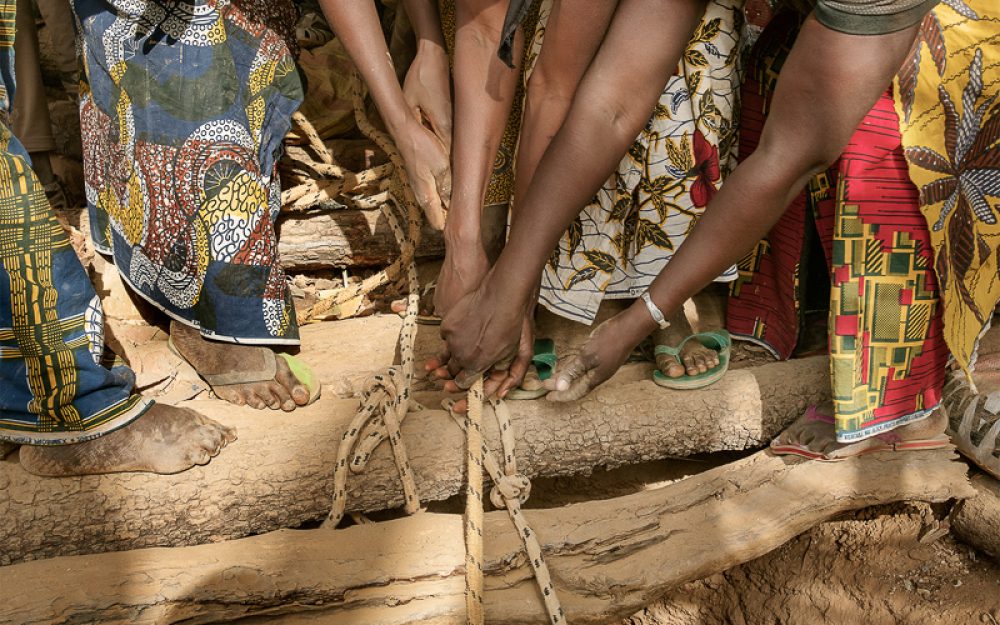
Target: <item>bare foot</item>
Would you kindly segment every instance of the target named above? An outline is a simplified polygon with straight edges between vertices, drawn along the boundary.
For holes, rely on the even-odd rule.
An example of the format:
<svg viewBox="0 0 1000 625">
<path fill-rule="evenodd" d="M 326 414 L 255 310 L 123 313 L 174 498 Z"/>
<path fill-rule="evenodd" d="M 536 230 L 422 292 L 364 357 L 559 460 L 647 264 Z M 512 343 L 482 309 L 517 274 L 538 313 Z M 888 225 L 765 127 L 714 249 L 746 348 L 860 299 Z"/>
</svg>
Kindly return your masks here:
<svg viewBox="0 0 1000 625">
<path fill-rule="evenodd" d="M 26 471 L 40 476 L 67 476 L 140 471 L 167 474 L 178 473 L 194 466 L 206 464 L 227 444 L 237 439 L 235 429 L 220 424 L 189 409 L 156 404 L 143 415 L 127 426 L 90 441 L 75 444 L 52 446 L 21 446 L 19 460 Z"/>
<path fill-rule="evenodd" d="M 207 340 L 196 329 L 172 320 L 170 328 L 171 338 L 175 347 L 200 375 L 207 376 L 243 371 L 250 372 L 264 370 L 271 356 L 269 348 L 234 344 Z M 236 405 L 247 405 L 257 409 L 269 408 L 290 411 L 309 402 L 310 390 L 296 378 L 283 358 L 275 358 L 276 371 L 273 380 L 236 384 L 216 385 L 211 388 L 220 398 Z"/>
<path fill-rule="evenodd" d="M 665 375 L 671 378 L 678 378 L 686 374 L 692 376 L 705 372 L 717 366 L 720 362 L 718 352 L 706 347 L 696 340 L 689 340 L 683 346 L 679 355 L 681 361 L 668 354 L 657 354 L 655 358 L 658 369 Z M 694 332 L 683 310 L 668 319 L 671 325 L 667 329 L 655 331 L 652 336 L 654 345 L 666 345 L 675 347 Z"/>
<path fill-rule="evenodd" d="M 779 435 L 771 445 L 794 445 L 803 446 L 816 455 L 832 459 L 849 457 L 879 448 L 884 448 L 886 444 L 896 444 L 908 441 L 927 440 L 943 436 L 949 419 L 944 410 L 936 410 L 926 418 L 897 428 L 893 430 L 858 442 L 845 444 L 837 442 L 834 424 L 832 403 L 828 402 L 806 413 Z"/>
</svg>

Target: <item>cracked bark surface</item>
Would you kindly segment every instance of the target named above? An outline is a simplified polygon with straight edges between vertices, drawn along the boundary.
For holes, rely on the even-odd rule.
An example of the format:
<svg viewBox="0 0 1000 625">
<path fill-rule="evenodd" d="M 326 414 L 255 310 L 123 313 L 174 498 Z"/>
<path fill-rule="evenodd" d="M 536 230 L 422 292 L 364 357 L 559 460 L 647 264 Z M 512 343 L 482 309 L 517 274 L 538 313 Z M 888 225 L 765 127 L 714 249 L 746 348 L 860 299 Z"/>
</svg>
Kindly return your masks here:
<svg viewBox="0 0 1000 625">
<path fill-rule="evenodd" d="M 0 568 L 0 584 L 6 595 L 0 606 L 0 621 L 28 625 L 99 622 L 104 625 L 186 623 L 323 623 L 327 625 L 464 624 L 463 542 L 460 516 L 423 513 L 403 519 L 336 530 L 285 530 L 217 544 L 58 558 Z M 540 541 L 570 623 L 604 623 L 633 613 L 667 589 L 718 572 L 766 553 L 812 526 L 846 510 L 902 500 L 941 501 L 972 496 L 966 468 L 949 449 L 932 451 L 874 454 L 837 463 L 820 463 L 778 458 L 764 452 L 668 485 L 620 498 L 525 512 Z M 514 625 L 544 622 L 542 606 L 519 540 L 503 510 L 486 514 L 487 622 Z"/>
<path fill-rule="evenodd" d="M 126 474 L 69 478 L 40 478 L 25 473 L 15 461 L 0 463 L 0 564 L 57 556 L 164 546 L 191 545 L 243 537 L 321 518 L 329 511 L 337 446 L 357 408 L 359 401 L 336 399 L 329 393 L 319 402 L 291 413 L 260 411 L 216 401 L 196 400 L 182 403 L 236 428 L 240 437 L 207 465 L 173 476 Z M 828 393 L 827 359 L 811 358 L 734 371 L 719 383 L 703 391 L 669 391 L 653 384 L 648 365 L 631 365 L 585 400 L 566 406 L 541 401 L 510 402 L 520 470 L 529 477 L 587 474 L 596 467 L 614 467 L 668 457 L 720 450 L 752 449 L 766 443 L 808 405 L 822 401 Z M 444 410 L 427 410 L 409 414 L 402 430 L 422 501 L 443 500 L 462 491 L 465 437 Z M 381 445 L 364 473 L 350 477 L 348 511 L 375 511 L 402 505 L 402 491 L 388 445 Z M 495 422 L 488 418 L 487 436 L 493 449 L 500 447 Z M 416 394 L 425 407 L 439 405 L 441 394 Z"/>
</svg>

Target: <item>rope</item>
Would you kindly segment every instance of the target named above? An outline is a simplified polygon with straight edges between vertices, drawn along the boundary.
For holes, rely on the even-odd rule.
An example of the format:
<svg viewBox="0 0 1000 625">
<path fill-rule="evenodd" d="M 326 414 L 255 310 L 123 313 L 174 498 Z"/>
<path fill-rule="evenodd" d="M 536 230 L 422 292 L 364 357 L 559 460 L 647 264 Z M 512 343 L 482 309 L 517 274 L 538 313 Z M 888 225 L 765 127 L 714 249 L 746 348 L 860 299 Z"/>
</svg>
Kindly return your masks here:
<svg viewBox="0 0 1000 625">
<path fill-rule="evenodd" d="M 399 196 L 390 192 L 393 201 L 387 204 L 384 213 L 401 249 L 401 257 L 389 268 L 353 287 L 345 289 L 332 299 L 334 305 L 345 302 L 385 283 L 391 273 L 398 273 L 406 261 L 409 287 L 406 311 L 399 338 L 401 365 L 388 370 L 387 374 L 373 376 L 366 381 L 360 409 L 344 434 L 339 447 L 334 476 L 334 492 L 331 510 L 326 523 L 333 528 L 342 519 L 346 506 L 346 482 L 349 474 L 363 471 L 373 451 L 385 438 L 389 439 L 404 492 L 404 508 L 410 515 L 420 510 L 420 504 L 412 471 L 401 437 L 400 426 L 411 408 L 420 409 L 409 400 L 414 372 L 413 346 L 416 334 L 416 322 L 419 304 L 419 282 L 413 255 L 419 236 L 421 213 L 414 200 L 397 150 L 386 135 L 372 126 L 365 116 L 360 77 L 355 71 L 352 77 L 352 94 L 358 127 L 387 154 L 399 173 L 394 179 Z M 404 233 L 398 217 L 390 207 L 398 207 L 398 196 L 403 197 L 407 210 L 408 232 Z"/>
<path fill-rule="evenodd" d="M 483 529 L 484 521 L 483 496 L 483 446 L 482 423 L 483 401 L 483 382 L 481 378 L 473 384 L 468 394 L 469 406 L 465 430 L 467 435 L 467 473 L 465 535 L 466 541 L 466 601 L 468 625 L 484 625 L 484 615 Z"/>
<path fill-rule="evenodd" d="M 334 528 L 345 514 L 349 474 L 363 471 L 375 448 L 388 437 L 403 489 L 405 510 L 412 515 L 420 510 L 419 497 L 400 431 L 401 424 L 410 411 L 422 409 L 410 397 L 414 371 L 414 347 L 420 290 L 414 255 L 420 232 L 421 212 L 417 206 L 398 152 L 388 137 L 370 124 L 365 115 L 360 76 L 355 72 L 352 77 L 352 95 L 358 127 L 389 156 L 395 171 L 389 191 L 390 201 L 382 207 L 401 250 L 401 256 L 389 267 L 358 285 L 339 291 L 329 307 L 345 303 L 393 279 L 406 265 L 409 288 L 406 311 L 399 339 L 401 363 L 384 374 L 373 376 L 366 381 L 360 408 L 341 440 L 335 467 L 333 501 L 326 525 Z M 468 412 L 465 420 L 458 416 L 449 401 L 444 407 L 467 436 L 466 537 L 466 600 L 468 625 L 484 625 L 483 476 L 484 466 L 495 484 L 489 498 L 496 508 L 505 507 L 523 543 L 541 593 L 551 625 L 565 625 L 566 618 L 557 596 L 537 538 L 525 519 L 521 506 L 530 495 L 530 480 L 517 471 L 513 431 L 507 406 L 498 399 L 489 402 L 500 429 L 504 463 L 503 470 L 495 456 L 485 445 L 482 428 L 484 409 L 483 382 L 479 379 L 468 393 Z M 307 123 L 300 124 L 306 137 L 317 151 L 323 143 Z M 408 229 L 404 234 L 399 217 L 399 196 L 404 199 Z M 329 152 L 325 152 L 330 166 L 335 166 Z"/>
<path fill-rule="evenodd" d="M 466 431 L 469 444 L 469 469 L 476 463 L 473 458 L 477 458 L 481 476 L 481 469 L 485 468 L 494 483 L 490 493 L 490 501 L 496 508 L 505 508 L 524 546 L 544 603 L 549 621 L 552 625 L 565 625 L 566 617 L 551 579 L 537 536 L 530 527 L 521 507 L 530 496 L 531 484 L 529 479 L 517 470 L 514 435 L 508 408 L 502 400 L 491 399 L 488 403 L 498 423 L 503 453 L 503 470 L 492 451 L 484 445 L 482 435 L 482 417 L 484 405 L 481 382 L 477 382 L 468 393 L 468 416 L 464 419 L 453 410 L 454 400 L 447 400 L 442 404 L 456 423 Z M 467 514 L 472 520 L 467 527 L 467 571 L 473 563 L 479 574 L 481 584 L 483 567 L 482 552 L 478 554 L 479 560 L 473 560 L 469 540 L 468 526 L 477 527 L 480 550 L 483 525 L 481 485 L 476 506 L 472 504 L 473 490 L 468 488 Z M 482 612 L 482 595 L 480 590 L 478 608 L 469 608 L 469 615 Z M 473 444 L 477 439 L 481 445 L 478 454 L 474 453 Z M 468 625 L 480 625 L 482 621 L 473 621 L 470 617 Z M 466 586 L 468 591 L 471 584 L 467 574 Z M 467 605 L 473 593 L 467 592 Z"/>
</svg>

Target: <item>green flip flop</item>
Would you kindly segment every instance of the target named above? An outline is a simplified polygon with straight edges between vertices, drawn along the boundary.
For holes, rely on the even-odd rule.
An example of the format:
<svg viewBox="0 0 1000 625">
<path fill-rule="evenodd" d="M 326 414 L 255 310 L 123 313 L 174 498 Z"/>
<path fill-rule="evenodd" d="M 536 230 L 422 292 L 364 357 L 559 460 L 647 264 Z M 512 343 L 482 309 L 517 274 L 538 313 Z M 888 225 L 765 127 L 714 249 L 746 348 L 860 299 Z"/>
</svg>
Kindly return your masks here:
<svg viewBox="0 0 1000 625">
<path fill-rule="evenodd" d="M 683 366 L 680 356 L 681 351 L 688 341 L 696 340 L 706 347 L 719 353 L 719 364 L 711 369 L 696 375 L 684 375 L 674 379 L 664 374 L 658 369 L 654 371 L 653 379 L 656 384 L 663 387 L 680 390 L 690 390 L 702 388 L 711 385 L 723 377 L 729 367 L 732 342 L 730 334 L 725 330 L 720 330 L 693 334 L 687 337 L 676 347 L 665 345 L 656 345 L 654 355 L 666 354 L 672 357 Z"/>
<path fill-rule="evenodd" d="M 536 339 L 534 342 L 532 364 L 539 382 L 549 379 L 553 374 L 558 360 L 555 349 L 555 342 L 551 339 Z M 529 400 L 539 398 L 547 394 L 548 390 L 542 387 L 535 389 L 529 389 L 518 387 L 508 392 L 505 399 L 514 400 Z"/>
</svg>

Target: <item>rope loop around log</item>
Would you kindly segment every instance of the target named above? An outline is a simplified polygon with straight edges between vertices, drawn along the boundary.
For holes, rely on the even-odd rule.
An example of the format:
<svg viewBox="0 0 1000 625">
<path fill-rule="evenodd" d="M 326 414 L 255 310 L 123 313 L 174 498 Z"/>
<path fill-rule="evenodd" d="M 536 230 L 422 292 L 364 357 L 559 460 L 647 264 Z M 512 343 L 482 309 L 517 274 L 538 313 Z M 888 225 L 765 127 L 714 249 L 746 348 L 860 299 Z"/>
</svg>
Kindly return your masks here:
<svg viewBox="0 0 1000 625">
<path fill-rule="evenodd" d="M 365 114 L 360 77 L 356 71 L 352 75 L 352 95 L 358 127 L 387 153 L 395 166 L 390 198 L 402 197 L 407 213 L 408 230 L 404 232 L 392 207 L 398 205 L 396 201 L 384 205 L 383 209 L 403 254 L 393 265 L 353 288 L 344 289 L 330 304 L 343 303 L 386 283 L 406 267 L 409 290 L 406 311 L 399 339 L 402 360 L 399 367 L 390 367 L 386 373 L 373 376 L 366 383 L 358 413 L 346 431 L 339 447 L 334 476 L 334 490 L 331 510 L 324 525 L 335 527 L 342 518 L 346 507 L 346 485 L 348 474 L 362 471 L 374 449 L 385 439 L 389 439 L 404 491 L 405 509 L 410 515 L 420 510 L 419 497 L 399 428 L 411 408 L 410 390 L 414 373 L 413 347 L 415 339 L 420 287 L 414 257 L 422 215 L 416 204 L 397 150 L 386 135 L 372 126 Z"/>
</svg>

